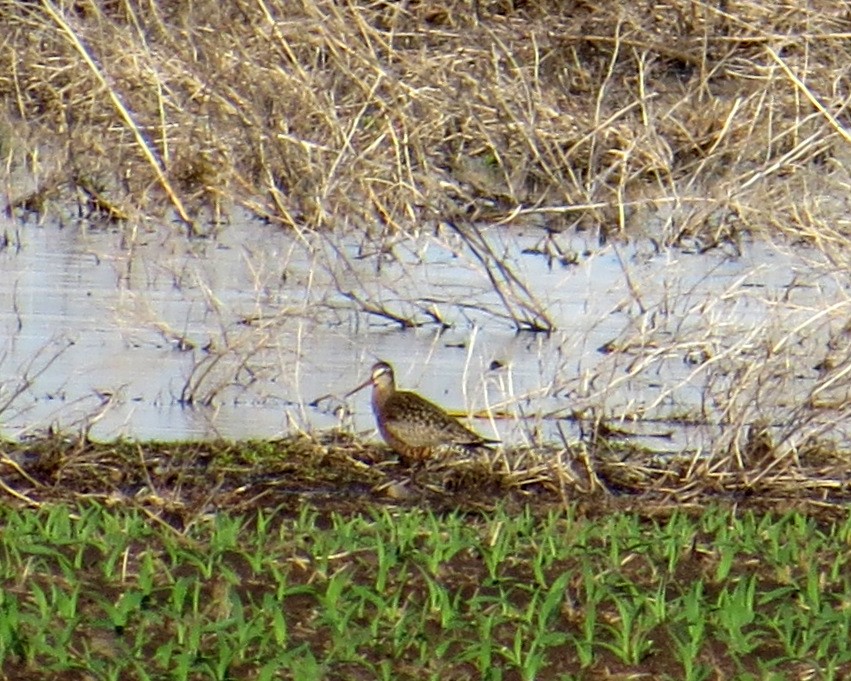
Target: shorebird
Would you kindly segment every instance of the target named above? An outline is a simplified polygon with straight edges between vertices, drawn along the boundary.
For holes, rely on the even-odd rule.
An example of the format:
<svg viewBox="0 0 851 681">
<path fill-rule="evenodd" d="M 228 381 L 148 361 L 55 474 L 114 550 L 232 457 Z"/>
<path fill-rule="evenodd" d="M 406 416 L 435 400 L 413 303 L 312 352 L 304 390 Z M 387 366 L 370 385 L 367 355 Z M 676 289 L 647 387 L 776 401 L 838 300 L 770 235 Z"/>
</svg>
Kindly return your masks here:
<svg viewBox="0 0 851 681">
<path fill-rule="evenodd" d="M 422 462 L 441 452 L 462 449 L 467 450 L 498 443 L 498 441 L 485 438 L 464 426 L 438 406 L 413 392 L 396 390 L 393 367 L 386 362 L 380 361 L 373 365 L 369 379 L 347 393 L 347 397 L 372 384 L 372 406 L 379 430 L 386 443 L 398 454 L 403 464 L 408 465 Z"/>
</svg>

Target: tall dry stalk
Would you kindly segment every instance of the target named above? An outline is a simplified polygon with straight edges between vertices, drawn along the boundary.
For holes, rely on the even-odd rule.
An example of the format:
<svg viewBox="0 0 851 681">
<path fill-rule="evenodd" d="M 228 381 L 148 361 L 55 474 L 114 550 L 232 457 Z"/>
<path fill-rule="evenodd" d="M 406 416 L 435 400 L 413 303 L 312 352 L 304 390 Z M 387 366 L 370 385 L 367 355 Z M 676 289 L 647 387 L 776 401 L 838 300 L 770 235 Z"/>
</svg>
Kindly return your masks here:
<svg viewBox="0 0 851 681">
<path fill-rule="evenodd" d="M 709 246 L 741 230 L 778 229 L 833 243 L 848 231 L 830 229 L 842 207 L 812 198 L 848 185 L 847 116 L 851 22 L 841 1 L 788 2 L 781 13 L 747 1 L 720 8 L 673 0 L 644 7 L 549 2 L 336 3 L 329 0 L 279 0 L 179 3 L 169 0 L 129 3 L 20 3 L 0 2 L 0 92 L 9 129 L 22 138 L 9 162 L 17 166 L 49 156 L 51 166 L 34 192 L 13 186 L 8 190 L 12 208 L 48 210 L 81 186 L 120 217 L 170 208 L 186 224 L 233 201 L 268 219 L 299 229 L 347 226 L 362 229 L 408 230 L 446 218 L 541 224 L 552 230 L 592 227 L 605 235 L 638 228 L 667 243 L 697 236 Z"/>
</svg>

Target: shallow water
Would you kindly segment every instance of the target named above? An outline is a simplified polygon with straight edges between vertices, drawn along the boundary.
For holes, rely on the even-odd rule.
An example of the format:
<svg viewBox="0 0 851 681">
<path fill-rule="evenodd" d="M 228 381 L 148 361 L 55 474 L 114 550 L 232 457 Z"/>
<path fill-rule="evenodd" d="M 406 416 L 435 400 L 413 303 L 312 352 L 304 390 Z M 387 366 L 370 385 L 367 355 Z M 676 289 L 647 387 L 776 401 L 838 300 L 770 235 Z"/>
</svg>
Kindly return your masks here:
<svg viewBox="0 0 851 681">
<path fill-rule="evenodd" d="M 146 231 L 0 222 L 9 244 L 0 253 L 0 426 L 7 437 L 22 437 L 47 428 L 88 431 L 98 439 L 272 438 L 299 429 L 346 428 L 374 432 L 367 390 L 343 403 L 339 397 L 364 378 L 378 357 L 395 364 L 398 382 L 454 410 L 492 415 L 473 424 L 481 433 L 515 443 L 578 437 L 577 415 L 619 417 L 625 431 L 644 432 L 649 445 L 660 449 L 707 448 L 718 439 L 718 426 L 743 426 L 762 417 L 782 429 L 797 415 L 815 433 L 837 424 L 836 412 L 800 416 L 799 408 L 814 391 L 842 412 L 847 383 L 815 368 L 829 352 L 843 354 L 848 305 L 846 280 L 817 251 L 752 242 L 703 253 L 657 248 L 650 242 L 599 245 L 593 235 L 552 235 L 538 229 L 488 228 L 464 236 L 447 227 L 414 235 L 367 239 L 364 235 L 297 235 L 245 218 L 220 229 L 214 237 L 189 242 L 168 226 Z M 546 319 L 556 328 L 551 334 L 518 329 L 514 319 Z M 391 316 L 421 325 L 404 329 Z"/>
</svg>

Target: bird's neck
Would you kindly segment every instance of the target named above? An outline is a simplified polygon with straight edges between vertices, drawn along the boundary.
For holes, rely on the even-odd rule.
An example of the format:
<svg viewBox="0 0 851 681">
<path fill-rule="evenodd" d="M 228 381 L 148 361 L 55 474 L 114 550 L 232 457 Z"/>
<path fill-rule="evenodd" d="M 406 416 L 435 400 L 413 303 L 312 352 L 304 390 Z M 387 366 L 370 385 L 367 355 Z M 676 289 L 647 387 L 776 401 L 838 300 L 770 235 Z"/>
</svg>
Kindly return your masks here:
<svg viewBox="0 0 851 681">
<path fill-rule="evenodd" d="M 383 390 L 375 388 L 372 393 L 372 402 L 373 410 L 377 411 L 381 410 L 393 391 L 391 390 Z"/>
</svg>

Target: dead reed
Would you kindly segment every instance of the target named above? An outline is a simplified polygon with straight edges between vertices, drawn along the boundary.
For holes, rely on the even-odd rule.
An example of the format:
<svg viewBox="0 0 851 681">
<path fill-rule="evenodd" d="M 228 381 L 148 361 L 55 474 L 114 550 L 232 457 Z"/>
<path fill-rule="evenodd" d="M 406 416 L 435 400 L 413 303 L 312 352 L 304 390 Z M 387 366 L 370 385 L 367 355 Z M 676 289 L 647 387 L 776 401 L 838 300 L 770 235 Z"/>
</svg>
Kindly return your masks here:
<svg viewBox="0 0 851 681">
<path fill-rule="evenodd" d="M 779 8 L 752 2 L 706 5 L 670 0 L 649 5 L 537 1 L 352 2 L 275 0 L 177 3 L 169 0 L 18 3 L 0 1 L 0 152 L 9 175 L 4 188 L 10 210 L 50 211 L 75 198 L 83 211 L 114 219 L 170 212 L 192 233 L 236 203 L 257 215 L 299 230 L 345 225 L 364 230 L 413 230 L 444 218 L 541 224 L 553 229 L 594 227 L 603 235 L 636 229 L 669 244 L 696 237 L 705 246 L 736 238 L 738 231 L 781 230 L 829 247 L 846 241 L 849 152 L 848 114 L 851 19 L 845 2 L 792 0 Z"/>
</svg>

